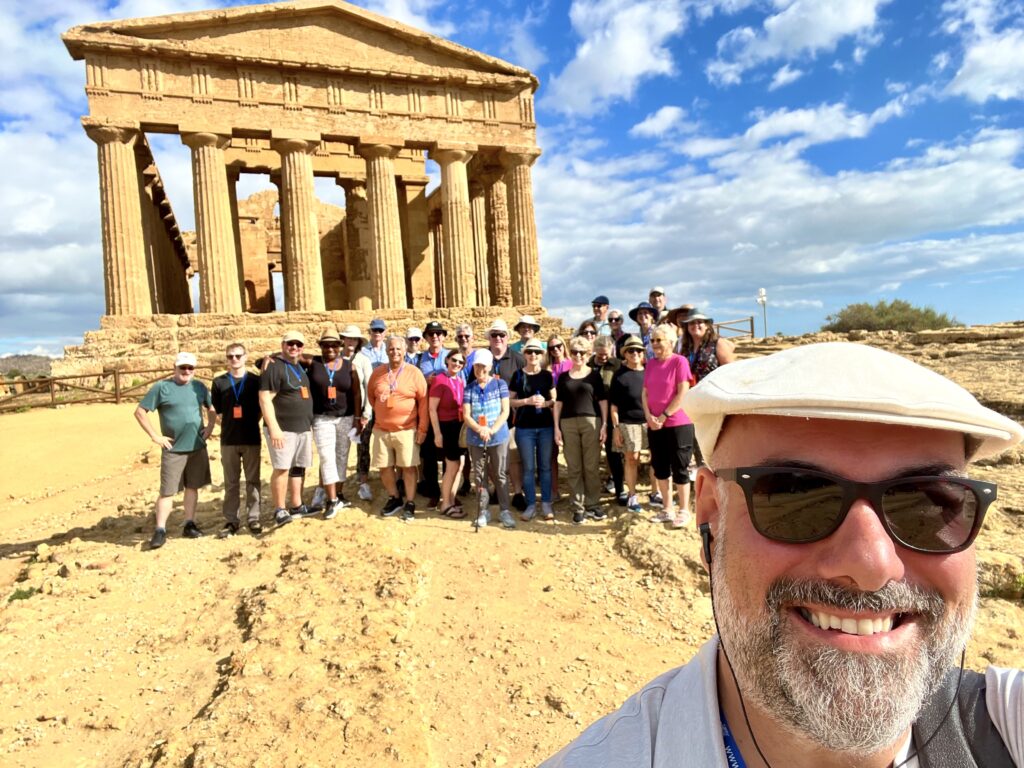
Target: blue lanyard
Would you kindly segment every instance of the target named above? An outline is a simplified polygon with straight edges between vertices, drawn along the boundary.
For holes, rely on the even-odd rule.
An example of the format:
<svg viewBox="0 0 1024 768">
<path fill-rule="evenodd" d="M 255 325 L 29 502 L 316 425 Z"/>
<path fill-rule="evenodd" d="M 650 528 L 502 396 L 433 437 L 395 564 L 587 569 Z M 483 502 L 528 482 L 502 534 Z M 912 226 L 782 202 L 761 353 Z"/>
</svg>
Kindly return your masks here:
<svg viewBox="0 0 1024 768">
<path fill-rule="evenodd" d="M 324 366 L 328 376 L 329 386 L 333 386 L 334 377 L 341 362 L 340 360 L 336 361 L 334 370 L 329 366 L 331 365 L 325 363 Z"/>
<path fill-rule="evenodd" d="M 720 716 L 725 752 L 729 768 L 746 768 L 746 764 L 742 756 L 738 746 L 727 724 L 724 714 L 720 707 Z"/>
<path fill-rule="evenodd" d="M 297 389 L 301 387 L 302 383 L 302 373 L 301 368 L 298 368 L 290 363 L 284 361 L 286 366 L 293 372 L 295 373 L 298 381 L 298 386 L 293 386 L 292 389 Z M 286 379 L 289 385 L 291 384 L 287 372 L 286 373 Z"/>
<path fill-rule="evenodd" d="M 247 370 L 241 377 L 237 389 L 235 385 L 235 379 L 229 372 L 228 376 L 229 382 L 233 393 L 235 404 L 240 406 L 241 402 L 241 396 L 244 391 L 244 387 L 247 374 Z"/>
</svg>

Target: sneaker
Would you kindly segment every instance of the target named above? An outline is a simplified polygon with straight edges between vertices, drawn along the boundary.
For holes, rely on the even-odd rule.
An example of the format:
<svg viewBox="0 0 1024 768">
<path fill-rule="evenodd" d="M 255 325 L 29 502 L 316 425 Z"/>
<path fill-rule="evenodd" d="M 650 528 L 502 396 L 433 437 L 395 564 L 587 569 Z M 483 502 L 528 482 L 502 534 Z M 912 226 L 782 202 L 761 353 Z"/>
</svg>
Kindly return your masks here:
<svg viewBox="0 0 1024 768">
<path fill-rule="evenodd" d="M 602 508 L 597 508 L 590 511 L 589 516 L 593 519 L 597 521 L 605 520 L 608 516 L 607 512 Z"/>
<path fill-rule="evenodd" d="M 390 517 L 396 514 L 402 507 L 401 497 L 393 496 L 388 498 L 381 510 L 381 516 Z"/>
<path fill-rule="evenodd" d="M 583 523 L 585 520 L 585 513 L 581 511 L 573 512 L 572 521 L 573 523 L 578 525 Z"/>
<path fill-rule="evenodd" d="M 633 494 L 628 496 L 626 507 L 629 512 L 636 514 L 642 512 L 642 508 L 637 495 Z"/>
<path fill-rule="evenodd" d="M 343 505 L 340 499 L 335 499 L 327 502 L 327 504 L 322 517 L 326 520 L 332 519 L 337 516 L 338 511 Z"/>
<path fill-rule="evenodd" d="M 605 492 L 611 493 L 615 491 L 614 480 L 610 477 L 604 484 L 603 488 Z"/>
<path fill-rule="evenodd" d="M 351 505 L 345 498 L 342 493 L 338 493 L 336 499 L 336 503 L 339 509 L 346 508 L 350 507 Z"/>
<path fill-rule="evenodd" d="M 649 501 L 648 503 L 652 506 L 660 507 L 663 506 L 663 500 L 661 494 L 658 492 L 654 492 L 649 495 Z"/>
<path fill-rule="evenodd" d="M 410 521 L 415 519 L 415 505 L 413 501 L 407 501 L 402 508 L 401 519 L 405 521 Z"/>
<path fill-rule="evenodd" d="M 262 534 L 263 528 L 259 520 L 250 520 L 248 523 L 248 529 L 253 536 L 258 536 Z"/>
<path fill-rule="evenodd" d="M 318 512 L 324 509 L 327 503 L 327 499 L 325 490 L 322 486 L 318 486 L 315 490 L 310 507 L 311 510 Z"/>
<path fill-rule="evenodd" d="M 502 510 L 499 515 L 499 518 L 503 527 L 507 529 L 512 529 L 516 527 L 515 521 L 510 511 L 508 510 Z"/>
<path fill-rule="evenodd" d="M 156 528 L 152 537 L 149 543 L 149 549 L 152 550 L 159 549 L 165 544 L 167 536 L 165 528 Z"/>
<path fill-rule="evenodd" d="M 527 506 L 527 502 L 524 494 L 520 492 L 513 495 L 511 502 L 512 506 L 517 510 L 521 512 L 526 510 Z"/>
<path fill-rule="evenodd" d="M 546 521 L 552 521 L 555 517 L 553 509 L 551 502 L 542 502 L 542 519 Z"/>
<path fill-rule="evenodd" d="M 184 524 L 183 531 L 183 537 L 193 539 L 202 537 L 203 534 L 194 521 L 190 520 Z"/>
<path fill-rule="evenodd" d="M 681 529 L 687 527 L 691 520 L 691 514 L 688 509 L 672 520 L 671 528 L 676 529 Z"/>
<path fill-rule="evenodd" d="M 282 508 L 275 509 L 274 517 L 275 523 L 278 526 L 286 525 L 292 521 L 292 517 L 286 509 Z"/>
<path fill-rule="evenodd" d="M 629 494 L 624 491 L 617 493 L 617 503 L 619 507 L 627 507 L 628 505 Z"/>
<path fill-rule="evenodd" d="M 318 514 L 318 510 L 316 510 L 303 504 L 299 505 L 300 506 L 290 508 L 289 512 L 293 519 L 303 518 L 312 516 Z"/>
<path fill-rule="evenodd" d="M 531 521 L 535 517 L 536 513 L 536 504 L 529 504 L 526 508 L 522 513 L 520 517 L 521 521 Z"/>
<path fill-rule="evenodd" d="M 364 482 L 359 485 L 358 496 L 361 500 L 368 501 L 372 500 L 373 494 L 371 489 L 368 483 Z"/>
<path fill-rule="evenodd" d="M 231 537 L 235 535 L 239 528 L 238 523 L 231 522 L 227 522 L 217 534 L 217 539 L 223 539 Z"/>
<path fill-rule="evenodd" d="M 489 521 L 489 517 L 487 512 L 481 512 L 475 521 L 475 526 L 478 528 L 487 527 Z"/>
<path fill-rule="evenodd" d="M 673 522 L 674 518 L 673 514 L 667 513 L 663 511 L 656 515 L 650 517 L 649 521 L 653 523 L 668 523 Z"/>
</svg>

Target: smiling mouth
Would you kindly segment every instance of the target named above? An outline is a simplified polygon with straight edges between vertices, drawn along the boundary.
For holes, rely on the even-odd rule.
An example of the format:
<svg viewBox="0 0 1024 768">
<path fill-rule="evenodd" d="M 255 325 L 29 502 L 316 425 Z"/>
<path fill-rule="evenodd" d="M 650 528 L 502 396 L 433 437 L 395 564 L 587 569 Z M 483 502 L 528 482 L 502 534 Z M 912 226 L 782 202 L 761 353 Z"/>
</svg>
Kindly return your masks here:
<svg viewBox="0 0 1024 768">
<path fill-rule="evenodd" d="M 817 628 L 825 630 L 837 631 L 847 634 L 865 636 L 891 631 L 902 624 L 907 614 L 899 613 L 884 617 L 854 619 L 838 617 L 823 611 L 812 611 L 802 606 L 796 609 L 802 618 Z"/>
</svg>

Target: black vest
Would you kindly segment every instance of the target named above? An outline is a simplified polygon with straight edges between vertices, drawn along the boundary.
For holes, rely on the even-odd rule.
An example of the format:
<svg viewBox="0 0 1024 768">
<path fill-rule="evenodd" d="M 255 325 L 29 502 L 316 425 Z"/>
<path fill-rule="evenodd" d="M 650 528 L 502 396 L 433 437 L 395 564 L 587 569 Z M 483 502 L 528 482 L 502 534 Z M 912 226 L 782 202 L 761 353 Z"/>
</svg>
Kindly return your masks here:
<svg viewBox="0 0 1024 768">
<path fill-rule="evenodd" d="M 989 717 L 986 704 L 986 687 L 985 676 L 976 672 L 965 670 L 956 703 L 945 719 L 956 690 L 959 669 L 948 672 L 942 684 L 922 711 L 912 729 L 921 768 L 1016 768 L 1014 763 L 999 733 Z"/>
</svg>

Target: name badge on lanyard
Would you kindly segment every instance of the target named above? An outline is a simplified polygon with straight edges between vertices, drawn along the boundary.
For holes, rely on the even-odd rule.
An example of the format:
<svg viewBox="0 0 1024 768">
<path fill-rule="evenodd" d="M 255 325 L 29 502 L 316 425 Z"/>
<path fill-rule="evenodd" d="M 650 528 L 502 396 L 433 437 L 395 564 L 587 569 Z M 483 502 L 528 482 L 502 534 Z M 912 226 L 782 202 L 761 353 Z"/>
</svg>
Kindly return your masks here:
<svg viewBox="0 0 1024 768">
<path fill-rule="evenodd" d="M 334 368 L 331 368 L 329 364 L 324 365 L 328 378 L 327 397 L 329 401 L 333 403 L 336 402 L 337 396 L 337 389 L 333 383 L 335 375 L 337 371 L 337 367 L 340 361 L 336 361 Z"/>
<path fill-rule="evenodd" d="M 232 410 L 232 419 L 241 419 L 243 414 L 241 402 L 241 397 L 244 391 L 245 380 L 248 372 L 244 372 L 236 388 L 234 377 L 229 374 L 228 378 L 231 386 L 235 404 Z"/>
</svg>

